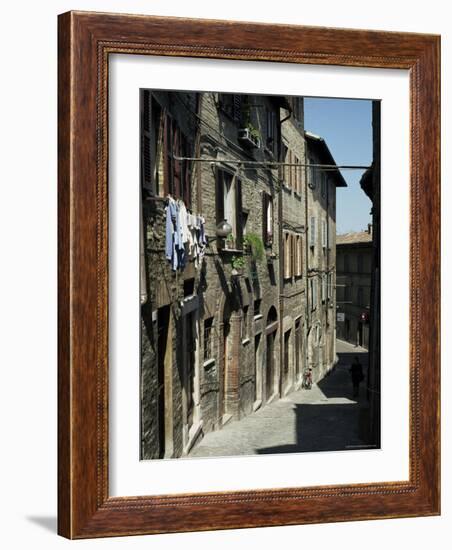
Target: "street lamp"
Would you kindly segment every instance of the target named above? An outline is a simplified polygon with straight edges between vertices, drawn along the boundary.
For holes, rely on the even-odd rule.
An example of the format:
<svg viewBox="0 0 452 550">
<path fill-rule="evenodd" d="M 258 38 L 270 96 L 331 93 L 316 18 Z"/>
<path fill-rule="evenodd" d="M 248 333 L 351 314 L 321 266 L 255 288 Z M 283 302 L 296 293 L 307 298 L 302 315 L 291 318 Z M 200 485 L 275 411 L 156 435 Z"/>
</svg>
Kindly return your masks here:
<svg viewBox="0 0 452 550">
<path fill-rule="evenodd" d="M 220 238 L 225 238 L 230 234 L 232 233 L 232 226 L 228 223 L 226 219 L 225 219 L 219 223 L 216 227 L 216 236 Z"/>
</svg>

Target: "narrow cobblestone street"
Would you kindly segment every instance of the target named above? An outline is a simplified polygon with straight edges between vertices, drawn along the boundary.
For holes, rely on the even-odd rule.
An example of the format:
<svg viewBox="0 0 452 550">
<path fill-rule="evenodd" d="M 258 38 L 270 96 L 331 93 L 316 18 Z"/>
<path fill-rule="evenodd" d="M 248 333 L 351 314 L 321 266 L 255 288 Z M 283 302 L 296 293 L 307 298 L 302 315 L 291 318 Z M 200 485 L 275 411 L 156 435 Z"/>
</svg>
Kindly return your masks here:
<svg viewBox="0 0 452 550">
<path fill-rule="evenodd" d="M 342 450 L 366 447 L 366 424 L 368 405 L 366 397 L 367 361 L 368 355 L 365 349 L 337 340 L 337 348 L 338 362 L 334 370 L 310 390 L 301 389 L 261 408 L 257 411 L 239 421 L 228 424 L 221 430 L 209 433 L 194 447 L 189 456 L 196 457 L 226 456 L 296 452 Z M 363 365 L 365 380 L 361 385 L 358 399 L 352 397 L 352 386 L 349 368 L 355 354 Z"/>
</svg>

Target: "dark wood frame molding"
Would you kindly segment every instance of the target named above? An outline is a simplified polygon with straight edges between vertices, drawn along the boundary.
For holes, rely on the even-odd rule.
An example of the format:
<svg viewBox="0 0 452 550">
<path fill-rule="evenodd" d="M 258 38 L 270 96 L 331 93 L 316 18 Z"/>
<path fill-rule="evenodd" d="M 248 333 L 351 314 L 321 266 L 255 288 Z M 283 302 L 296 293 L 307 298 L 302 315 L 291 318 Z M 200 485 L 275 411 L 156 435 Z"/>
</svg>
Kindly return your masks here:
<svg viewBox="0 0 452 550">
<path fill-rule="evenodd" d="M 440 370 L 439 314 L 440 178 L 440 37 L 432 35 L 324 28 L 82 12 L 70 12 L 59 16 L 59 69 L 58 202 L 59 213 L 58 278 L 59 306 L 58 329 L 59 468 L 58 473 L 58 532 L 65 537 L 76 538 L 297 524 L 398 517 L 437 515 L 440 509 Z M 402 69 L 409 69 L 411 119 L 410 250 L 410 481 L 279 489 L 136 497 L 108 497 L 108 181 L 107 168 L 108 152 L 108 60 L 111 53 L 198 57 Z"/>
</svg>

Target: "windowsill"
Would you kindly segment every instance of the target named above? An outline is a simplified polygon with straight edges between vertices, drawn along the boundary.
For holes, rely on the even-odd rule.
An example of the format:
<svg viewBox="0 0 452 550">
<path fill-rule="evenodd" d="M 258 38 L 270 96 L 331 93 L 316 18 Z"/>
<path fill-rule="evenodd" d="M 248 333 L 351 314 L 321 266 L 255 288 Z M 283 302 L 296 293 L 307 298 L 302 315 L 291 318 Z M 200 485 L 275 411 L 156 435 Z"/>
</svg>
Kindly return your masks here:
<svg viewBox="0 0 452 550">
<path fill-rule="evenodd" d="M 246 345 L 250 343 L 251 339 L 250 341 L 250 338 L 246 338 L 242 340 L 242 345 Z"/>
<path fill-rule="evenodd" d="M 214 366 L 216 362 L 214 358 L 206 360 L 203 364 L 203 368 L 205 369 L 209 369 Z"/>
<path fill-rule="evenodd" d="M 222 248 L 220 251 L 221 254 L 242 254 L 244 253 L 243 249 L 236 249 L 226 248 Z"/>
<path fill-rule="evenodd" d="M 255 321 L 259 320 L 263 318 L 263 314 L 258 314 L 254 316 L 253 319 Z"/>
</svg>

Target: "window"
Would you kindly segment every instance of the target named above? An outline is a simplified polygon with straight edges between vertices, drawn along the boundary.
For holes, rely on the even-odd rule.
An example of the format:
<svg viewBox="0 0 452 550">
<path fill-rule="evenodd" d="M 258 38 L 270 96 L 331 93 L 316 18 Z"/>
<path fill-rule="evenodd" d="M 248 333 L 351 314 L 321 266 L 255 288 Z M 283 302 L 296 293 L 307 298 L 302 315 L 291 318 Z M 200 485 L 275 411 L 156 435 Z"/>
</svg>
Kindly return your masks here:
<svg viewBox="0 0 452 550">
<path fill-rule="evenodd" d="M 204 320 L 204 362 L 210 360 L 213 354 L 212 351 L 212 336 L 213 320 L 213 316 Z"/>
<path fill-rule="evenodd" d="M 302 363 L 302 359 L 301 355 L 302 347 L 301 323 L 300 319 L 295 321 L 295 371 L 297 375 L 300 373 L 300 367 Z"/>
<path fill-rule="evenodd" d="M 184 280 L 183 284 L 184 296 L 185 298 L 193 295 L 195 291 L 195 280 L 194 278 L 190 278 L 185 280 Z"/>
<path fill-rule="evenodd" d="M 236 122 L 239 123 L 241 122 L 242 114 L 242 96 L 238 94 L 228 94 L 221 93 L 219 96 L 219 105 L 220 109 Z"/>
<path fill-rule="evenodd" d="M 195 367 L 196 345 L 195 322 L 194 313 L 190 313 L 185 316 L 185 341 L 184 345 L 185 357 L 184 365 L 186 370 L 187 411 L 188 424 L 190 428 L 193 423 L 193 417 L 195 400 L 194 396 L 195 392 Z"/>
<path fill-rule="evenodd" d="M 275 154 L 277 150 L 277 138 L 276 117 L 276 113 L 268 108 L 266 114 L 266 132 L 267 136 L 266 143 L 268 150 Z"/>
<path fill-rule="evenodd" d="M 321 283 L 322 281 L 322 288 L 321 290 L 322 296 L 321 295 L 322 303 L 325 303 L 327 298 L 327 274 L 324 274 L 323 273 Z"/>
<path fill-rule="evenodd" d="M 190 162 L 185 160 L 176 160 L 173 156 L 184 157 L 190 157 L 192 147 L 190 142 L 180 129 L 176 120 L 162 108 L 149 90 L 143 90 L 141 97 L 141 133 L 142 137 L 141 147 L 142 151 L 141 158 L 141 176 L 143 188 L 150 194 L 161 196 L 171 194 L 176 198 L 182 198 L 187 206 L 191 206 L 191 178 L 192 166 Z"/>
<path fill-rule="evenodd" d="M 221 169 L 217 170 L 216 210 L 217 224 L 226 219 L 232 228 L 231 237 L 233 242 L 231 248 L 241 249 L 242 245 L 243 229 L 242 204 L 241 180 L 228 172 Z"/>
<path fill-rule="evenodd" d="M 295 275 L 296 277 L 302 276 L 302 264 L 303 266 L 302 259 L 303 250 L 302 245 L 302 237 L 301 235 L 297 235 L 295 241 L 296 256 Z"/>
<path fill-rule="evenodd" d="M 242 223 L 242 234 L 245 235 L 246 233 L 247 224 L 249 215 L 249 212 L 242 209 L 241 215 Z"/>
<path fill-rule="evenodd" d="M 292 243 L 291 234 L 288 232 L 284 232 L 284 278 L 289 280 L 292 276 Z"/>
<path fill-rule="evenodd" d="M 311 304 L 311 310 L 315 310 L 317 306 L 317 279 L 313 276 L 310 280 L 310 284 Z"/>
<path fill-rule="evenodd" d="M 255 301 L 254 299 L 253 309 L 253 313 L 255 317 L 259 315 L 261 315 L 261 299 L 256 299 Z"/>
<path fill-rule="evenodd" d="M 191 167 L 188 161 L 175 159 L 174 156 L 181 157 L 189 156 L 190 146 L 187 139 L 180 129 L 176 121 L 168 114 L 164 115 L 163 146 L 164 152 L 163 156 L 164 162 L 164 194 L 170 193 L 177 198 L 182 198 L 187 206 L 191 206 Z"/>
<path fill-rule="evenodd" d="M 298 254 L 297 241 L 297 237 L 295 234 L 291 234 L 291 275 L 292 277 L 296 276 L 297 270 Z"/>
<path fill-rule="evenodd" d="M 263 195 L 263 241 L 265 246 L 271 246 L 273 241 L 273 200 L 270 194 L 264 192 Z"/>
<path fill-rule="evenodd" d="M 243 309 L 243 316 L 241 326 L 241 337 L 242 341 L 247 339 L 248 337 L 248 316 L 249 306 L 244 306 Z"/>
<path fill-rule="evenodd" d="M 328 281 L 327 286 L 328 284 L 327 293 L 327 297 L 329 301 L 332 301 L 333 289 L 333 273 L 328 273 Z"/>
<path fill-rule="evenodd" d="M 160 106 L 153 97 L 151 91 L 147 90 L 143 90 L 141 94 L 141 167 L 141 176 L 142 186 L 148 193 L 152 194 L 163 195 L 163 166 L 162 159 L 163 125 L 162 111 Z"/>
<path fill-rule="evenodd" d="M 322 220 L 322 245 L 323 249 L 326 249 L 327 247 L 327 222 L 324 220 Z"/>
<path fill-rule="evenodd" d="M 316 242 L 316 219 L 313 215 L 310 219 L 310 226 L 309 233 L 310 233 L 309 237 L 310 247 L 314 247 Z"/>
<path fill-rule="evenodd" d="M 294 183 L 294 168 L 292 165 L 294 161 L 293 160 L 293 154 L 291 149 L 289 149 L 288 152 L 288 164 L 289 162 L 288 171 L 288 177 L 286 182 L 288 186 L 288 187 L 292 188 Z"/>
<path fill-rule="evenodd" d="M 290 337 L 291 331 L 289 330 L 285 332 L 284 337 L 284 374 L 287 375 L 289 371 L 290 355 Z"/>
<path fill-rule="evenodd" d="M 295 181 L 294 186 L 295 192 L 299 195 L 301 195 L 302 191 L 301 174 L 301 167 L 299 166 L 295 166 L 294 169 L 294 175 Z M 294 162 L 296 165 L 300 165 L 300 159 L 296 156 L 294 156 Z"/>
</svg>

